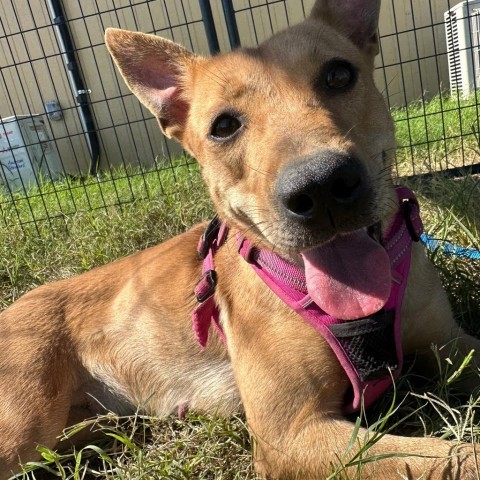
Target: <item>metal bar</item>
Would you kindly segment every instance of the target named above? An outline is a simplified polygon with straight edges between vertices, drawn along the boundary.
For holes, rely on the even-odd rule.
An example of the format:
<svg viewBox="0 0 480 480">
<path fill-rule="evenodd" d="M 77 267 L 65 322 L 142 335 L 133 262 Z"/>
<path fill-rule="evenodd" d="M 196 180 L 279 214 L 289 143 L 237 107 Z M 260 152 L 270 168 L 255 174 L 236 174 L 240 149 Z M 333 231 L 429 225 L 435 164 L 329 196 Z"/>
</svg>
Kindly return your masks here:
<svg viewBox="0 0 480 480">
<path fill-rule="evenodd" d="M 199 0 L 199 3 L 206 35 L 210 53 L 213 55 L 220 52 L 219 43 L 214 20 L 211 7 L 210 0 Z"/>
<path fill-rule="evenodd" d="M 222 4 L 226 25 L 231 49 L 237 48 L 241 46 L 238 28 L 236 20 L 236 16 L 232 0 L 222 0 Z"/>
<path fill-rule="evenodd" d="M 93 176 L 97 175 L 100 151 L 99 142 L 95 124 L 90 107 L 89 95 L 89 91 L 85 86 L 77 61 L 75 54 L 75 49 L 61 0 L 48 0 L 48 4 L 52 17 L 62 51 L 63 56 L 67 67 L 73 92 L 79 108 L 81 122 L 85 133 L 90 153 L 91 159 L 89 174 Z"/>
</svg>

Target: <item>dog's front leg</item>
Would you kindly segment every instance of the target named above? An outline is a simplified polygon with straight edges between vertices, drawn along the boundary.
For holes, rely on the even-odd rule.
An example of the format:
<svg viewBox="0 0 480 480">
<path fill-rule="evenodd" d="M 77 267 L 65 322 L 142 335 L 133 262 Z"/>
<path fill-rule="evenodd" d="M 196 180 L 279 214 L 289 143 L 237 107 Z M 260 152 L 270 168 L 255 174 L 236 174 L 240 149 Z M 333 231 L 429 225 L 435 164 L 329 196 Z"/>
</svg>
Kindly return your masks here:
<svg viewBox="0 0 480 480">
<path fill-rule="evenodd" d="M 325 346 L 311 347 L 317 342 L 311 342 L 302 348 L 302 343 L 310 335 L 297 332 L 297 338 L 287 342 L 274 333 L 265 339 L 269 345 L 261 342 L 247 350 L 243 349 L 232 355 L 232 359 L 249 424 L 256 441 L 256 468 L 268 478 L 297 479 L 324 479 L 335 472 L 339 475 L 331 478 L 354 478 L 360 472 L 360 478 L 456 478 L 460 479 L 476 478 L 476 470 L 471 447 L 432 438 L 414 438 L 376 435 L 363 429 L 355 432 L 352 424 L 341 417 L 342 396 L 345 390 L 346 380 Z M 378 462 L 370 462 L 376 457 L 380 458 Z"/>
<path fill-rule="evenodd" d="M 296 479 L 333 479 L 346 478 L 379 479 L 417 479 L 421 478 L 436 479 L 477 479 L 476 469 L 472 456 L 473 447 L 466 445 L 460 445 L 431 438 L 413 438 L 375 435 L 362 429 L 354 434 L 352 424 L 331 415 L 323 416 L 319 414 L 302 419 L 302 426 L 295 431 L 288 431 L 275 444 L 256 436 L 258 445 L 256 459 L 257 470 L 269 478 Z M 377 441 L 373 446 L 368 446 Z"/>
<path fill-rule="evenodd" d="M 233 264 L 235 257 L 227 252 L 219 263 L 219 276 L 222 280 L 219 297 L 231 360 L 249 424 L 256 441 L 256 465 L 258 470 L 268 478 L 325 479 L 336 471 L 341 479 L 343 473 L 352 479 L 359 470 L 362 478 L 476 478 L 476 468 L 470 446 L 457 444 L 431 438 L 406 438 L 372 433 L 362 429 L 355 432 L 353 424 L 342 418 L 342 408 L 348 381 L 334 354 L 321 336 L 268 290 L 246 263 Z M 241 284 L 241 294 L 231 293 L 239 290 Z"/>
</svg>

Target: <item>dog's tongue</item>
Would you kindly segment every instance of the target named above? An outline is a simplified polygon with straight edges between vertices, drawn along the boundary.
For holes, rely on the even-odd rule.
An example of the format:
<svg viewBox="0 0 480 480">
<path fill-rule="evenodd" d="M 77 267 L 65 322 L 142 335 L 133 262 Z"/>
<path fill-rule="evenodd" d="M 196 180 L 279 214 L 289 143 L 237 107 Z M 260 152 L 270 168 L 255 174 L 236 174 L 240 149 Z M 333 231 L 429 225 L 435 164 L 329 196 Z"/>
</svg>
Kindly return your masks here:
<svg viewBox="0 0 480 480">
<path fill-rule="evenodd" d="M 305 268 L 307 287 L 310 296 L 320 308 L 333 317 L 345 320 L 352 320 L 367 316 L 380 310 L 385 304 L 389 297 L 391 286 L 391 270 L 389 257 L 383 247 L 375 241 L 364 231 L 358 231 L 351 234 L 339 236 L 324 246 L 311 249 L 302 252 Z"/>
</svg>

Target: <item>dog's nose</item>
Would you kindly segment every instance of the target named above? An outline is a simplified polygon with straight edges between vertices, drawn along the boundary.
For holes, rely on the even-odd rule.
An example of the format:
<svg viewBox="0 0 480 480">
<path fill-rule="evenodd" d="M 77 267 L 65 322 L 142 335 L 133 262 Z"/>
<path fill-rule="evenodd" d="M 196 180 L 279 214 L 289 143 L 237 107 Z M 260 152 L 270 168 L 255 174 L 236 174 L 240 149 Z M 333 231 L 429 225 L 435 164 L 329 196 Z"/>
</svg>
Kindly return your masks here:
<svg viewBox="0 0 480 480">
<path fill-rule="evenodd" d="M 303 158 L 290 163 L 281 172 L 276 185 L 276 194 L 284 213 L 292 220 L 302 222 L 327 222 L 331 227 L 340 226 L 345 219 L 351 217 L 354 211 L 359 212 L 368 200 L 369 192 L 366 172 L 360 161 L 355 157 L 342 155 L 336 152 L 324 151 L 315 155 Z"/>
</svg>

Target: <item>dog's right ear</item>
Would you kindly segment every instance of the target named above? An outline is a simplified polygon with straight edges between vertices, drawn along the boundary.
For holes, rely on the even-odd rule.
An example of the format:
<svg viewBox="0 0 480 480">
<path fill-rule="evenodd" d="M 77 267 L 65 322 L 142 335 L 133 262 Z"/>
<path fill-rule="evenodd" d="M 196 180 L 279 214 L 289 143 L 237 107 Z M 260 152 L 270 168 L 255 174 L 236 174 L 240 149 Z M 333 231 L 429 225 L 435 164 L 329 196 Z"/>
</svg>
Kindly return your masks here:
<svg viewBox="0 0 480 480">
<path fill-rule="evenodd" d="M 351 39 L 358 47 L 370 54 L 376 55 L 379 49 L 377 32 L 381 0 L 316 0 L 310 15 L 314 19 L 319 19 L 328 23 Z"/>
<path fill-rule="evenodd" d="M 181 142 L 189 108 L 189 101 L 184 91 L 185 81 L 197 57 L 179 45 L 169 40 L 153 35 L 110 28 L 105 33 L 106 45 L 125 81 L 130 89 L 158 120 L 162 130 L 167 137 L 176 139 Z"/>
</svg>

